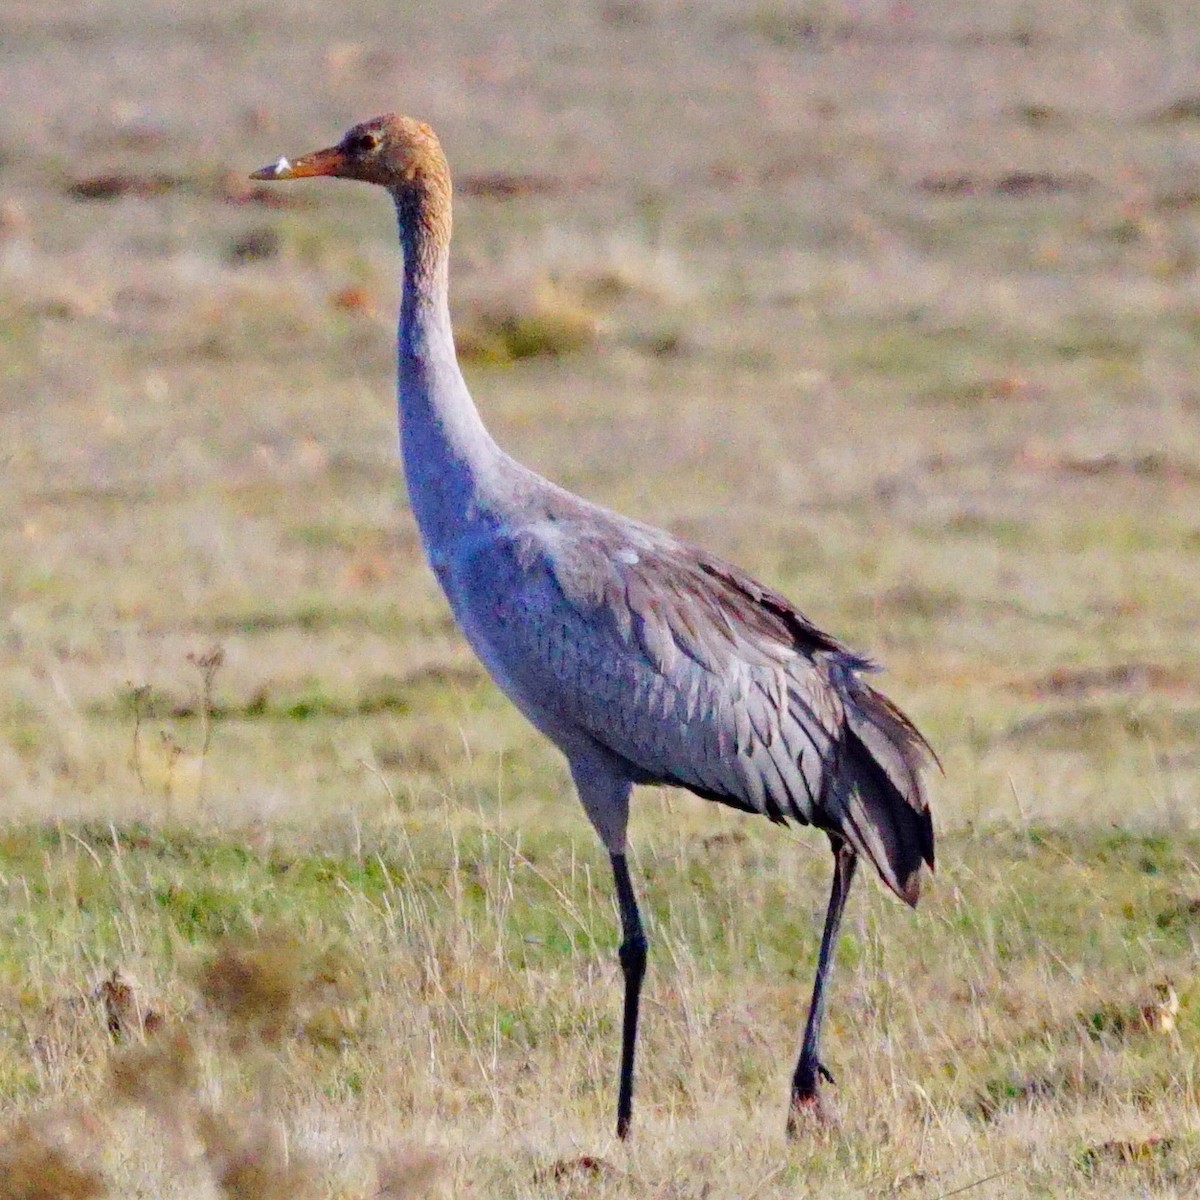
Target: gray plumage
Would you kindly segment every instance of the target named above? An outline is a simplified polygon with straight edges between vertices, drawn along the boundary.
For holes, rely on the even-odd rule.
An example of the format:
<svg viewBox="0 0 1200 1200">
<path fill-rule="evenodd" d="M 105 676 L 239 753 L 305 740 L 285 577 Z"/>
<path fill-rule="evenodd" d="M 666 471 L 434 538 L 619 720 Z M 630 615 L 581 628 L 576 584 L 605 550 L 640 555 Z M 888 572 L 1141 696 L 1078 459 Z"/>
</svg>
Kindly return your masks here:
<svg viewBox="0 0 1200 1200">
<path fill-rule="evenodd" d="M 934 865 L 933 829 L 921 775 L 930 751 L 910 720 L 862 678 L 872 665 L 817 628 L 783 596 L 711 554 L 568 493 L 510 459 L 489 436 L 470 396 L 457 363 L 447 301 L 452 183 L 443 153 L 431 129 L 408 118 L 387 116 L 356 126 L 337 145 L 290 162 L 284 158 L 254 174 L 263 180 L 332 175 L 385 186 L 395 201 L 404 260 L 398 343 L 398 391 L 401 444 L 408 490 L 424 548 L 462 630 L 498 685 L 566 757 L 582 804 L 610 854 L 624 936 L 619 955 L 626 983 L 616 1131 L 623 1138 L 630 1128 L 639 1001 L 647 947 L 625 854 L 630 791 L 635 784 L 669 784 L 781 823 L 813 824 L 829 834 L 835 870 L 804 1038 L 792 1083 L 789 1132 L 803 1111 L 819 1112 L 819 1080 L 831 1078 L 818 1056 L 827 981 L 844 906 L 860 854 L 871 861 L 888 887 L 912 905 L 918 898 L 922 864 Z"/>
<path fill-rule="evenodd" d="M 658 530 L 580 500 L 511 463 L 512 479 L 502 511 L 492 509 L 495 531 L 471 544 L 444 582 L 473 647 L 517 706 L 572 759 L 581 757 L 631 783 L 675 785 L 780 823 L 812 824 L 843 837 L 873 863 L 890 888 L 911 904 L 918 900 L 920 865 L 934 861 L 932 824 L 920 774 L 927 747 L 905 716 L 861 678 L 873 666 L 818 629 L 784 597 L 722 560 Z"/>
</svg>

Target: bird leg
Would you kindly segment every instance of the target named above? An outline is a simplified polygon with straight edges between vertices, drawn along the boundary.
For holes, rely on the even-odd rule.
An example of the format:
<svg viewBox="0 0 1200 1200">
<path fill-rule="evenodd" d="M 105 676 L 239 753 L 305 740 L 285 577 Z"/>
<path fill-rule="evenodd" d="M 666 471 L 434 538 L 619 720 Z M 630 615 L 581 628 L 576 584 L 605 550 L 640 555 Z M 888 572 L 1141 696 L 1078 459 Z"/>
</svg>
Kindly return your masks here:
<svg viewBox="0 0 1200 1200">
<path fill-rule="evenodd" d="M 644 932 L 624 853 L 611 855 L 624 939 L 618 952 L 625 982 L 622 1043 L 617 1120 L 617 1137 L 627 1139 L 631 1122 L 634 1063 L 640 992 L 645 969 L 648 943 Z"/>
<path fill-rule="evenodd" d="M 834 1078 L 819 1059 L 819 1043 L 826 1002 L 826 990 L 844 908 L 859 857 L 845 842 L 838 839 L 832 843 L 835 861 L 834 873 L 820 948 L 816 976 L 801 1051 L 793 1078 L 787 1128 L 789 1138 L 797 1136 L 801 1120 L 805 1114 L 822 1115 L 818 1089 L 821 1077 L 832 1084 Z"/>
</svg>

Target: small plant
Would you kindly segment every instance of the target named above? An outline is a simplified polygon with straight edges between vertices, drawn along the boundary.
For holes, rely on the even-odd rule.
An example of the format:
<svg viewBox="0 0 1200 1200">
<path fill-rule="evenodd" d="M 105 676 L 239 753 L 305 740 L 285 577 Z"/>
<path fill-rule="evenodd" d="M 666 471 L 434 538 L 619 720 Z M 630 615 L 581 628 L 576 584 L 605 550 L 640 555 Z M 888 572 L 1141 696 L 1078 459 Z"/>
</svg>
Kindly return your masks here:
<svg viewBox="0 0 1200 1200">
<path fill-rule="evenodd" d="M 457 336 L 459 353 L 466 358 L 492 363 L 506 363 L 534 357 L 554 357 L 582 350 L 594 344 L 599 334 L 599 320 L 592 310 L 565 292 L 563 288 L 543 281 L 525 301 L 506 300 L 480 305 L 459 325 Z"/>
<path fill-rule="evenodd" d="M 66 1128 L 53 1129 L 48 1122 L 31 1119 L 20 1122 L 0 1140 L 0 1200 L 89 1200 L 106 1195 L 105 1177 L 89 1161 L 95 1152 L 86 1144 L 89 1140 L 85 1122 L 69 1122 Z"/>
<path fill-rule="evenodd" d="M 318 1176 L 314 1166 L 289 1154 L 281 1127 L 260 1119 L 249 1119 L 244 1115 L 204 1109 L 197 1120 L 197 1130 L 205 1159 L 214 1180 L 227 1200 L 303 1200 L 316 1195 Z"/>
<path fill-rule="evenodd" d="M 147 795 L 155 784 L 162 788 L 163 799 L 169 803 L 176 793 L 178 768 L 182 760 L 188 758 L 195 764 L 197 797 L 202 799 L 204 794 L 204 776 L 217 710 L 214 698 L 215 678 L 224 661 L 224 649 L 217 645 L 202 653 L 188 652 L 186 659 L 200 674 L 199 696 L 194 704 L 179 704 L 147 684 L 130 686 L 125 699 L 132 711 L 133 725 L 130 764 L 142 793 Z M 157 758 L 147 746 L 144 730 L 148 719 L 189 717 L 197 713 L 200 719 L 199 744 L 190 750 L 177 736 L 173 728 L 159 729 Z"/>
<path fill-rule="evenodd" d="M 298 942 L 282 934 L 271 934 L 254 943 L 228 939 L 222 942 L 200 973 L 199 990 L 210 1008 L 224 1018 L 237 1041 L 258 1040 L 275 1045 L 292 1026 L 310 981 L 305 969 L 304 954 Z"/>
<path fill-rule="evenodd" d="M 437 1179 L 442 1165 L 439 1156 L 425 1150 L 408 1148 L 390 1150 L 377 1155 L 375 1200 L 414 1200 L 429 1193 Z"/>
<path fill-rule="evenodd" d="M 109 1061 L 109 1076 L 113 1094 L 119 1101 L 138 1105 L 155 1115 L 164 1118 L 175 1115 L 197 1087 L 199 1076 L 198 1055 L 194 1037 L 180 1026 L 169 1030 L 164 1030 L 147 1042 L 124 1050 Z"/>
</svg>

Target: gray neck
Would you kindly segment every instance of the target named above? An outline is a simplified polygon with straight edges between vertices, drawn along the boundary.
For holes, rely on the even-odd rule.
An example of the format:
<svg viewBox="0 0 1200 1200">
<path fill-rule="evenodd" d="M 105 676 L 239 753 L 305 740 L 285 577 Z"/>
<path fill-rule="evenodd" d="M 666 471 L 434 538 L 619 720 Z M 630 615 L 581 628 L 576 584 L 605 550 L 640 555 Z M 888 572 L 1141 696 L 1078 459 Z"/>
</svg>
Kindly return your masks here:
<svg viewBox="0 0 1200 1200">
<path fill-rule="evenodd" d="M 463 379 L 455 353 L 448 301 L 448 237 L 431 236 L 429 223 L 420 209 L 423 197 L 394 192 L 404 263 L 398 339 L 398 389 L 401 447 L 410 500 L 427 551 L 449 546 L 480 518 L 480 503 L 502 455 L 484 426 Z"/>
</svg>

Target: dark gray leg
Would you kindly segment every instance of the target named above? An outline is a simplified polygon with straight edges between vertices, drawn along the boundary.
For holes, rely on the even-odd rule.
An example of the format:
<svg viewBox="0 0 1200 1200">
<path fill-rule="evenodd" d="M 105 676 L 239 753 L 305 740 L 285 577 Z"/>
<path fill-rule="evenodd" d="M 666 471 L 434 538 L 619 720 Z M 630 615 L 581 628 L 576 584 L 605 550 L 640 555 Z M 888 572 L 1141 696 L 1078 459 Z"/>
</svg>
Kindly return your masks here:
<svg viewBox="0 0 1200 1200">
<path fill-rule="evenodd" d="M 629 1134 L 632 1112 L 633 1078 L 640 991 L 646 965 L 647 945 L 624 853 L 610 855 L 619 905 L 623 935 L 619 956 L 625 983 L 621 1058 L 617 1120 L 617 1136 L 624 1140 Z"/>
<path fill-rule="evenodd" d="M 832 1077 L 819 1058 L 819 1042 L 825 1007 L 827 985 L 845 904 L 858 862 L 857 854 L 839 839 L 832 842 L 835 861 L 834 873 L 820 950 L 814 987 L 801 1051 L 793 1079 L 787 1126 L 788 1137 L 797 1135 L 800 1116 L 806 1112 L 820 1112 L 818 1089 L 820 1078 L 833 1082 Z"/>
</svg>

